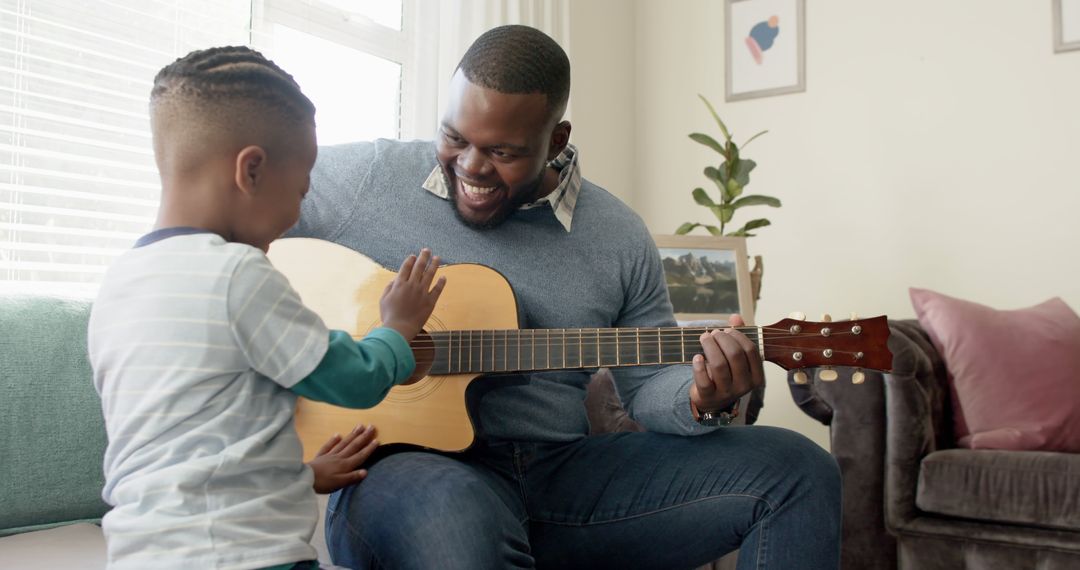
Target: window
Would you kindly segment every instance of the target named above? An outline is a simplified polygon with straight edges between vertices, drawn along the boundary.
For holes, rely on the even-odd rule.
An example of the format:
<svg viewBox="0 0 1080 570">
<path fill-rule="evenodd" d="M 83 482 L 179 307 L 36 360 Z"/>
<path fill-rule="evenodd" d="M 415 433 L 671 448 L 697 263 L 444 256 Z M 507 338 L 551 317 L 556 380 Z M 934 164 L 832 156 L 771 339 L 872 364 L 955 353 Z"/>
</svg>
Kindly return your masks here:
<svg viewBox="0 0 1080 570">
<path fill-rule="evenodd" d="M 218 45 L 251 44 L 290 71 L 317 106 L 320 144 L 417 135 L 417 109 L 434 102 L 419 102 L 416 93 L 435 92 L 418 78 L 433 75 L 424 71 L 414 42 L 423 32 L 411 0 L 103 0 L 88 3 L 58 0 L 0 0 L 0 291 L 92 296 L 108 265 L 154 224 L 160 188 L 150 141 L 147 101 L 154 74 L 164 65 L 194 49 Z"/>
</svg>

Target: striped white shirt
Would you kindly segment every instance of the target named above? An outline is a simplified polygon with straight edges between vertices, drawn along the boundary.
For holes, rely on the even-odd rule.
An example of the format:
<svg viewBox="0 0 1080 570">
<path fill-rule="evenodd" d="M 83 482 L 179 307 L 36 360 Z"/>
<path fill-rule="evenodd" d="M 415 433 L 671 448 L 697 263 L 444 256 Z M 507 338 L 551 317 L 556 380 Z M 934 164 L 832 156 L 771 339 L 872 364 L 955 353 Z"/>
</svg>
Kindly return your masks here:
<svg viewBox="0 0 1080 570">
<path fill-rule="evenodd" d="M 318 518 L 312 472 L 302 461 L 302 450 L 292 422 L 296 395 L 287 390 L 314 370 L 326 352 L 329 332 L 319 317 L 305 307 L 284 276 L 275 270 L 260 250 L 207 233 L 167 238 L 127 252 L 110 268 L 93 308 L 89 326 L 89 350 L 95 385 L 101 397 L 109 441 L 104 461 L 106 481 L 102 498 L 114 507 L 103 519 L 110 568 L 257 568 L 317 558 L 309 542 Z"/>
</svg>

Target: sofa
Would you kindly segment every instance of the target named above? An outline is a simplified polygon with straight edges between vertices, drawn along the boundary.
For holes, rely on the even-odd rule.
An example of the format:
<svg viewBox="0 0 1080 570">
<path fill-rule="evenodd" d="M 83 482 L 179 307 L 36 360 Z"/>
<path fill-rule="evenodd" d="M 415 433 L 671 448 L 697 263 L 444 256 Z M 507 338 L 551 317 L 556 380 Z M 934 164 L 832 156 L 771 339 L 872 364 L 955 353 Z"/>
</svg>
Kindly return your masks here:
<svg viewBox="0 0 1080 570">
<path fill-rule="evenodd" d="M 86 332 L 90 309 L 90 301 L 28 296 L 0 296 L 0 569 L 24 568 L 97 570 L 105 568 L 105 542 L 98 523 L 109 507 L 100 499 L 103 486 L 102 460 L 107 441 L 99 398 L 94 390 L 86 346 Z M 328 561 L 321 519 L 312 541 L 322 560 Z M 320 507 L 325 510 L 326 496 L 320 496 Z"/>
<path fill-rule="evenodd" d="M 109 508 L 100 498 L 104 484 L 102 461 L 107 441 L 99 399 L 94 388 L 85 344 L 91 301 L 39 296 L 0 296 L 0 496 L 0 568 L 57 568 L 95 570 L 105 568 L 106 551 L 100 521 Z M 585 403 L 594 433 L 642 429 L 627 416 L 615 394 L 609 371 L 603 369 L 595 373 Z M 312 541 L 322 561 L 329 562 L 321 516 Z M 743 405 L 751 422 L 761 405 L 762 391 L 758 391 Z M 723 569 L 734 568 L 734 553 L 705 568 Z M 326 496 L 320 496 L 320 512 L 325 513 Z"/>
<path fill-rule="evenodd" d="M 842 371 L 838 380 L 825 383 L 814 370 L 808 383 L 798 384 L 794 372 L 788 374 L 789 389 L 802 410 L 830 428 L 831 451 L 839 463 L 843 477 L 842 569 L 897 569 L 1059 570 L 1080 568 L 1080 454 L 1048 452 L 961 449 L 954 440 L 949 380 L 944 363 L 924 329 L 914 320 L 891 321 L 889 347 L 894 356 L 892 374 L 867 372 L 861 386 L 849 382 L 852 370 Z"/>
</svg>

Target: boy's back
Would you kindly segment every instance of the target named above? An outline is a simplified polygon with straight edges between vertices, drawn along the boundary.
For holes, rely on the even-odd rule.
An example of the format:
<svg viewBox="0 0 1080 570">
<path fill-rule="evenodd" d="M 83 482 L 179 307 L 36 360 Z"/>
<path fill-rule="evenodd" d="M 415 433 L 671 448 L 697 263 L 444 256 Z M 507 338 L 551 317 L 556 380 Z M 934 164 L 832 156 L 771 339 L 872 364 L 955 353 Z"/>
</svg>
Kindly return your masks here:
<svg viewBox="0 0 1080 570">
<path fill-rule="evenodd" d="M 296 396 L 288 389 L 316 368 L 327 349 L 328 330 L 315 314 L 303 308 L 297 295 L 257 248 L 227 241 L 216 234 L 173 229 L 150 234 L 111 267 L 90 317 L 89 344 L 96 386 L 101 394 L 110 443 L 105 457 L 106 501 L 117 506 L 103 518 L 109 542 L 109 556 L 115 568 L 160 566 L 170 560 L 185 567 L 260 567 L 317 557 L 309 541 L 314 527 L 316 508 L 311 471 L 301 463 L 302 451 L 291 420 Z"/>
</svg>

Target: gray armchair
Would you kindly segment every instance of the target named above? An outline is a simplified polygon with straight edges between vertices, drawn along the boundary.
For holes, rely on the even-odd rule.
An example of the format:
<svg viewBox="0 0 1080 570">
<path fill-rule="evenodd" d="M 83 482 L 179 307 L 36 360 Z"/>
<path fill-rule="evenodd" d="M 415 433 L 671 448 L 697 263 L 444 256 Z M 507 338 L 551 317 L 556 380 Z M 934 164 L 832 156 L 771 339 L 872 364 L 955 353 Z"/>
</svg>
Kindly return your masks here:
<svg viewBox="0 0 1080 570">
<path fill-rule="evenodd" d="M 843 473 L 843 569 L 1026 569 L 1051 570 L 1080 568 L 1080 454 L 957 449 L 953 438 L 949 388 L 943 362 L 917 321 L 890 321 L 890 348 L 894 356 L 892 375 L 867 372 L 864 385 L 851 385 L 851 371 L 840 370 L 840 379 L 823 383 L 815 372 L 807 385 L 795 384 L 793 373 L 787 376 L 792 395 L 804 412 L 830 427 L 831 450 Z"/>
</svg>

